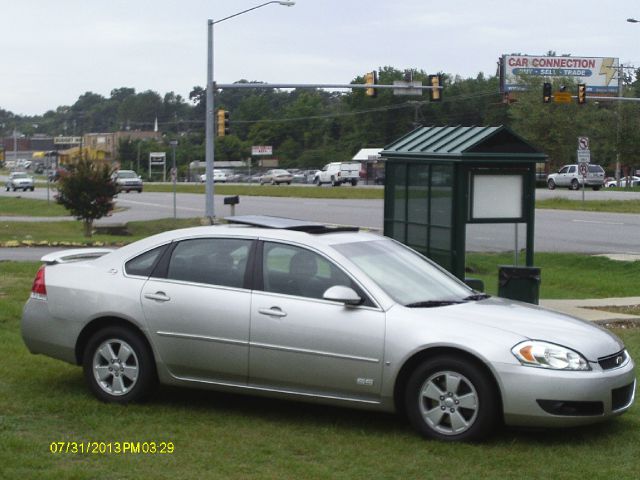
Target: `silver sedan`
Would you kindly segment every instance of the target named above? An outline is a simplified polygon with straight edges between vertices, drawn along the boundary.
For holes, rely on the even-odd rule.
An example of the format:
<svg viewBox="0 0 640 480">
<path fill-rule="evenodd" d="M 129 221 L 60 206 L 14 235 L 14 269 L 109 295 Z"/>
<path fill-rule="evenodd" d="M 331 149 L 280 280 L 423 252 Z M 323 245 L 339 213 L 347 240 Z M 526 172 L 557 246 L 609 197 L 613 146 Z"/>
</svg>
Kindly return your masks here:
<svg viewBox="0 0 640 480">
<path fill-rule="evenodd" d="M 145 398 L 158 383 L 240 392 L 380 410 L 405 412 L 415 428 L 426 437 L 444 440 L 467 440 L 485 437 L 499 424 L 558 427 L 588 424 L 622 414 L 633 404 L 635 389 L 634 364 L 618 337 L 597 326 L 534 306 L 487 296 L 472 290 L 427 259 L 395 241 L 369 233 L 293 220 L 259 216 L 233 218 L 235 224 L 193 228 L 162 233 L 113 251 L 101 249 L 66 251 L 45 256 L 22 316 L 22 336 L 30 351 L 83 366 L 87 385 L 100 400 L 121 404 Z"/>
</svg>

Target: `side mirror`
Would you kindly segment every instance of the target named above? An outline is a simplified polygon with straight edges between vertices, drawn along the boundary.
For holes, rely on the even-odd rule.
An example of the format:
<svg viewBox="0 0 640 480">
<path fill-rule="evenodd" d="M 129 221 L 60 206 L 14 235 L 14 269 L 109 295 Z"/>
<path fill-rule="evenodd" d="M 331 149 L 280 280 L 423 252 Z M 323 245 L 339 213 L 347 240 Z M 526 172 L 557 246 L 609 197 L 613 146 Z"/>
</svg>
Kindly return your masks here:
<svg viewBox="0 0 640 480">
<path fill-rule="evenodd" d="M 323 298 L 327 300 L 343 303 L 350 306 L 356 306 L 362 304 L 362 299 L 352 288 L 344 286 L 339 285 L 328 288 L 324 293 Z"/>
</svg>

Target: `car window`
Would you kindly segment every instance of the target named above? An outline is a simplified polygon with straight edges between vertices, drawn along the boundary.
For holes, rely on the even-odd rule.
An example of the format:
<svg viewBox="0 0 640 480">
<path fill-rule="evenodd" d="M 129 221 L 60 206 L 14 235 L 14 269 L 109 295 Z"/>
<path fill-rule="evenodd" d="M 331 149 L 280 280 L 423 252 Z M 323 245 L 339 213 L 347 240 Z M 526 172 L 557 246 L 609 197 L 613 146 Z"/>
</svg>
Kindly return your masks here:
<svg viewBox="0 0 640 480">
<path fill-rule="evenodd" d="M 311 251 L 294 246 L 275 243 L 266 242 L 264 246 L 263 261 L 263 280 L 264 290 L 269 292 L 321 299 L 325 291 L 332 286 L 341 285 L 357 289 L 349 277 L 339 268 L 325 258 Z"/>
<path fill-rule="evenodd" d="M 560 174 L 567 173 L 568 169 L 568 167 L 563 167 L 559 172 Z"/>
<path fill-rule="evenodd" d="M 243 239 L 233 239 L 209 238 L 180 241 L 172 252 L 167 271 L 167 279 L 178 280 L 239 288 L 243 286 L 247 262 L 252 241 Z"/>
<path fill-rule="evenodd" d="M 166 245 L 158 247 L 141 254 L 125 263 L 125 272 L 130 275 L 133 275 L 149 277 L 152 273 L 154 267 L 157 261 L 166 247 Z"/>
<path fill-rule="evenodd" d="M 588 171 L 592 173 L 603 173 L 604 171 L 601 166 L 597 165 L 589 165 L 588 167 Z"/>
<path fill-rule="evenodd" d="M 576 171 L 576 166 L 573 166 L 569 167 L 568 173 L 575 173 Z"/>
</svg>

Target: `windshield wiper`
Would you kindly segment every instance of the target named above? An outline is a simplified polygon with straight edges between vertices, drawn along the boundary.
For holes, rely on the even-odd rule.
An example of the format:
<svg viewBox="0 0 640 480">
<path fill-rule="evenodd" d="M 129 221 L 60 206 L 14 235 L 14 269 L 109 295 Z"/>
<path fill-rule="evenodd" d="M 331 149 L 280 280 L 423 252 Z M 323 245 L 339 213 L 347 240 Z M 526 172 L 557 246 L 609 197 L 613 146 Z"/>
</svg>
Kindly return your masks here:
<svg viewBox="0 0 640 480">
<path fill-rule="evenodd" d="M 474 301 L 486 299 L 491 297 L 491 295 L 484 293 L 479 292 L 468 296 L 463 299 L 463 300 L 468 301 Z"/>
<path fill-rule="evenodd" d="M 455 300 L 429 300 L 427 301 L 422 301 L 410 303 L 405 305 L 405 307 L 412 308 L 424 308 L 444 306 L 462 303 L 462 302 Z"/>
</svg>

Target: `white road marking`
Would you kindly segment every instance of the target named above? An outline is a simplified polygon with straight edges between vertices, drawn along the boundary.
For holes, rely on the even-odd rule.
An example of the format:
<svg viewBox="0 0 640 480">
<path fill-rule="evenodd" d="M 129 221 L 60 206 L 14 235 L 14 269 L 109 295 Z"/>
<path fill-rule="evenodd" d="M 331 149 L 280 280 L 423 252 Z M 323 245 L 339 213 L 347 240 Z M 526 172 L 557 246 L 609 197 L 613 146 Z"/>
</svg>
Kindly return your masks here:
<svg viewBox="0 0 640 480">
<path fill-rule="evenodd" d="M 572 222 L 581 223 L 599 224 L 608 225 L 624 225 L 624 223 L 622 222 L 613 222 L 595 221 L 583 220 L 573 219 Z"/>
</svg>

